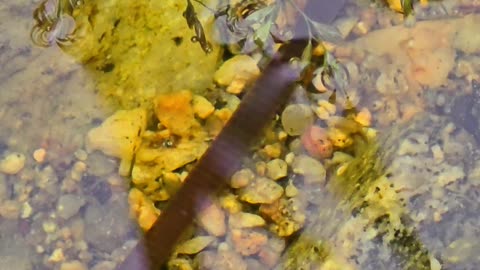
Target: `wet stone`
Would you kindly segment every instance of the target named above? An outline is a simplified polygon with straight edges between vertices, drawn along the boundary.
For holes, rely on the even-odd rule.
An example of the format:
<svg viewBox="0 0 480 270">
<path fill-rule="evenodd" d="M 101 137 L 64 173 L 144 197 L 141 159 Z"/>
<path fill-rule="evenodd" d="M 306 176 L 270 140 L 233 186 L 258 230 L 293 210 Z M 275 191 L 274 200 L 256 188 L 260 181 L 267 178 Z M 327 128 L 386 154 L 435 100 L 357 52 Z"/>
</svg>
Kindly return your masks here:
<svg viewBox="0 0 480 270">
<path fill-rule="evenodd" d="M 244 188 L 240 192 L 240 200 L 253 204 L 266 203 L 271 203 L 278 199 L 283 193 L 283 188 L 278 184 L 274 181 L 268 178 L 264 177 L 259 177 L 254 180 L 250 185 Z"/>
<path fill-rule="evenodd" d="M 287 172 L 288 166 L 286 162 L 284 160 L 280 159 L 275 159 L 273 160 L 268 162 L 266 166 L 267 166 L 267 176 L 273 180 L 277 180 L 287 176 Z"/>
<path fill-rule="evenodd" d="M 104 176 L 109 174 L 115 171 L 118 166 L 118 164 L 100 152 L 96 151 L 90 154 L 89 154 L 87 159 L 86 162 L 89 174 L 97 176 Z"/>
<path fill-rule="evenodd" d="M 85 203 L 85 199 L 78 195 L 71 194 L 61 195 L 60 197 L 57 204 L 57 212 L 59 216 L 65 219 L 68 219 L 72 217 L 77 214 L 79 210 Z"/>
<path fill-rule="evenodd" d="M 91 204 L 87 206 L 85 213 L 85 239 L 90 245 L 99 250 L 106 252 L 111 252 L 116 248 L 124 243 L 130 228 L 130 224 L 127 222 L 128 218 L 128 207 L 126 198 L 120 198 L 117 200 L 104 205 L 96 204 Z"/>
<path fill-rule="evenodd" d="M 91 175 L 87 175 L 82 178 L 82 185 L 83 191 L 85 195 L 90 195 L 96 198 L 99 203 L 103 204 L 105 203 L 111 198 L 112 194 L 110 184 L 101 178 Z"/>
</svg>

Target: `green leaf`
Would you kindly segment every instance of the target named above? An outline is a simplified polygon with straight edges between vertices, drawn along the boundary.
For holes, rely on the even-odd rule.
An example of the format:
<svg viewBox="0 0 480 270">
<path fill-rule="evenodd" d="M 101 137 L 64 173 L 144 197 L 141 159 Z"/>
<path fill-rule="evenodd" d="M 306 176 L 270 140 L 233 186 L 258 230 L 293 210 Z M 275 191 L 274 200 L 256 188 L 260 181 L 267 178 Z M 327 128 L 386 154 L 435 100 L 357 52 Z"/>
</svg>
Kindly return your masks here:
<svg viewBox="0 0 480 270">
<path fill-rule="evenodd" d="M 324 68 L 327 69 L 331 70 L 334 84 L 335 84 L 335 88 L 338 88 L 338 90 L 345 91 L 347 89 L 350 79 L 347 69 L 335 59 L 335 57 L 330 52 L 326 52 L 324 62 Z"/>
<path fill-rule="evenodd" d="M 301 58 L 302 62 L 303 62 L 307 64 L 311 61 L 312 53 L 312 43 L 310 39 L 307 45 L 303 51 L 302 54 Z"/>
<path fill-rule="evenodd" d="M 256 11 L 249 15 L 244 19 L 248 22 L 255 23 L 261 22 L 267 20 L 270 15 L 274 9 L 274 5 L 270 5 Z"/>
<path fill-rule="evenodd" d="M 265 24 L 264 24 L 255 31 L 254 36 L 255 43 L 262 47 L 264 46 L 270 34 L 271 23 L 267 23 Z"/>
<path fill-rule="evenodd" d="M 406 17 L 413 13 L 413 1 L 411 0 L 401 0 L 401 4 L 404 15 Z"/>
<path fill-rule="evenodd" d="M 341 41 L 342 40 L 342 36 L 338 29 L 334 26 L 329 25 L 309 20 L 310 25 L 311 24 L 313 32 L 313 38 L 319 42 L 325 41 L 323 42 L 337 43 Z"/>
</svg>

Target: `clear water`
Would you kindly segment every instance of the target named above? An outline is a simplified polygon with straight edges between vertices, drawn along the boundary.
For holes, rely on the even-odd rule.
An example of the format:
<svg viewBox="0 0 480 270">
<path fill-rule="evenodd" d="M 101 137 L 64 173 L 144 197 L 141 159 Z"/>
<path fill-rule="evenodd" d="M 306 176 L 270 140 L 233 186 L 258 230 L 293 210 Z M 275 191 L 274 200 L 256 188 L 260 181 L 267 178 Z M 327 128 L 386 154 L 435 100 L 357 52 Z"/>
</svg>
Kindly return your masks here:
<svg viewBox="0 0 480 270">
<path fill-rule="evenodd" d="M 381 139 L 365 149 L 346 149 L 347 154 L 358 153 L 356 163 L 350 163 L 345 176 L 334 177 L 332 168 L 325 183 L 310 183 L 297 173 L 277 182 L 284 188 L 291 183 L 299 189 L 301 200 L 299 213 L 306 216 L 304 231 L 289 238 L 278 236 L 268 229 L 280 224 L 256 205 L 238 201 L 244 211 L 262 215 L 268 224 L 257 228 L 230 228 L 228 210 L 223 209 L 226 229 L 198 255 L 174 255 L 169 268 L 205 266 L 209 269 L 254 269 L 316 267 L 320 269 L 441 269 L 478 269 L 478 178 L 478 105 L 480 50 L 477 34 L 480 24 L 478 15 L 464 15 L 479 10 L 477 1 L 442 1 L 443 5 L 425 9 L 416 8 L 417 23 L 408 21 L 404 28 L 402 15 L 360 0 L 360 8 L 350 4 L 340 15 L 363 23 L 354 27 L 348 41 L 334 52 L 341 62 L 354 64 L 358 72 L 350 72 L 351 82 L 345 92 L 337 93 L 337 116 L 346 109 L 347 96 L 358 110 L 368 109 L 372 116 L 371 127 L 377 130 Z M 12 2 L 0 0 L 0 153 L 5 167 L 0 175 L 0 269 L 113 269 L 127 254 L 138 238 L 138 227 L 127 201 L 132 177 L 122 172 L 121 158 L 108 156 L 87 148 L 87 133 L 119 109 L 130 109 L 142 106 L 150 110 L 148 130 L 158 130 L 158 120 L 153 120 L 152 101 L 158 94 L 180 89 L 188 89 L 211 100 L 220 100 L 211 80 L 224 54 L 216 42 L 208 20 L 212 13 L 195 4 L 214 52 L 206 55 L 200 44 L 189 41 L 193 34 L 182 15 L 187 1 L 106 1 L 99 3 L 84 1 L 73 3 L 74 33 L 71 21 L 67 16 L 53 26 L 48 20 L 58 15 L 49 4 L 42 6 L 47 23 L 39 29 L 48 32 L 41 40 L 41 46 L 32 42 L 33 14 L 41 3 L 25 0 Z M 332 92 L 321 94 L 296 93 L 290 102 L 311 105 L 331 97 Z M 290 139 L 281 142 L 281 160 L 291 151 L 300 156 L 299 140 Z M 255 162 L 273 159 L 258 153 L 244 164 L 260 175 L 262 169 Z M 167 202 L 159 192 L 155 205 L 162 210 Z M 209 236 L 203 226 L 189 236 Z M 18 172 L 11 172 L 18 164 L 18 154 L 25 159 Z M 267 133 L 263 145 L 279 142 Z M 377 142 L 381 146 L 382 162 L 373 149 Z M 362 158 L 388 170 L 383 171 L 362 162 Z M 279 120 L 271 130 L 274 134 L 283 128 Z M 182 168 L 174 172 L 184 177 L 188 169 Z M 241 195 L 241 191 L 229 189 L 227 193 Z M 315 118 L 319 126 L 326 127 L 326 122 Z M 172 146 L 163 144 L 158 148 L 165 149 Z M 7 164 L 7 156 L 16 161 Z M 238 268 L 227 268 L 232 262 Z M 379 179 L 383 172 L 388 179 Z"/>
</svg>

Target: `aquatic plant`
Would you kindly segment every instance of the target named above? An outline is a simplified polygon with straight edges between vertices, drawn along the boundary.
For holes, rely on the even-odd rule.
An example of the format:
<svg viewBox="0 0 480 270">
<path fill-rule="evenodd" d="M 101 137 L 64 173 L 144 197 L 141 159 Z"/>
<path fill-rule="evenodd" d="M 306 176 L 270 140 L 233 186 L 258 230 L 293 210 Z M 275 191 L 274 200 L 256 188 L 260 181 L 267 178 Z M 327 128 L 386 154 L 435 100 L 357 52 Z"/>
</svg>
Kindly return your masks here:
<svg viewBox="0 0 480 270">
<path fill-rule="evenodd" d="M 69 44 L 73 39 L 76 26 L 75 21 L 71 15 L 75 8 L 82 4 L 82 1 L 68 0 L 44 0 L 35 10 L 33 14 L 36 23 L 31 31 L 31 40 L 37 45 L 45 47 L 53 45 L 55 43 L 61 46 Z"/>
</svg>

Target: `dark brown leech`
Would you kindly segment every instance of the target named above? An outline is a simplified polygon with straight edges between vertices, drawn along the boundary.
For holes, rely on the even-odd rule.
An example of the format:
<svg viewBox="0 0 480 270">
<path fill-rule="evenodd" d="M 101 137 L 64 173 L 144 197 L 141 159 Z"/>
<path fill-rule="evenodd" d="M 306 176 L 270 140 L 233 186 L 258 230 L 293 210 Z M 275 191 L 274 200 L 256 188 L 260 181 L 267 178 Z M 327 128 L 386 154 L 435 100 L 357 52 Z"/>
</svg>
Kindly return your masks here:
<svg viewBox="0 0 480 270">
<path fill-rule="evenodd" d="M 170 253 L 185 228 L 192 223 L 199 206 L 208 195 L 213 194 L 221 188 L 226 185 L 227 181 L 241 165 L 241 158 L 245 156 L 255 139 L 259 137 L 264 129 L 273 118 L 280 106 L 286 102 L 292 91 L 292 84 L 298 79 L 299 73 L 288 65 L 288 60 L 284 57 L 279 57 L 272 60 L 254 86 L 245 96 L 238 108 L 207 151 L 189 174 L 183 185 L 171 201 L 166 209 L 145 236 L 143 240 L 139 242 L 133 251 L 117 269 L 122 270 L 138 270 L 157 269 L 167 260 Z"/>
</svg>

